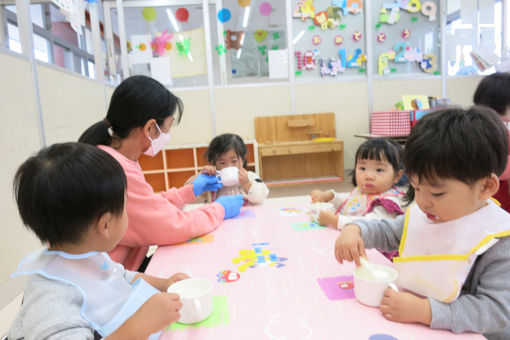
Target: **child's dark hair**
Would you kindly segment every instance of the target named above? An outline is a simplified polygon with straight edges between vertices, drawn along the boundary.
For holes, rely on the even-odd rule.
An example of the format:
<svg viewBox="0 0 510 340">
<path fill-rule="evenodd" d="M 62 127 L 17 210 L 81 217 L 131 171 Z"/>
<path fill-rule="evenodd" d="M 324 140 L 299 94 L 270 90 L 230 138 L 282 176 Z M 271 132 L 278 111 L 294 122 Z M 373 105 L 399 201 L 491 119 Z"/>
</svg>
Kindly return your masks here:
<svg viewBox="0 0 510 340">
<path fill-rule="evenodd" d="M 455 179 L 470 185 L 483 178 L 494 174 L 498 176 L 504 171 L 508 157 L 508 135 L 507 130 L 500 118 L 492 109 L 482 106 L 474 106 L 466 110 L 455 107 L 442 110 L 425 115 L 413 128 L 407 140 L 404 152 L 404 170 L 408 177 L 415 176 L 420 180 L 425 179 L 432 182 L 438 179 Z M 409 202 L 414 199 L 414 191 L 411 187 L 405 198 Z"/>
<path fill-rule="evenodd" d="M 496 111 L 500 115 L 504 115 L 507 109 L 510 105 L 510 73 L 494 73 L 483 78 L 480 82 L 475 92 L 473 100 L 476 105 L 481 105 L 489 107 Z"/>
<path fill-rule="evenodd" d="M 52 145 L 39 151 L 36 155 L 31 157 L 22 164 L 17 171 L 14 178 L 14 191 L 20 215 L 25 225 L 34 232 L 41 241 L 52 246 L 68 243 L 78 243 L 91 224 L 108 212 L 116 216 L 122 215 L 126 189 L 126 177 L 121 166 L 112 156 L 94 146 L 80 143 L 64 143 Z"/>
<path fill-rule="evenodd" d="M 403 168 L 402 158 L 403 150 L 402 146 L 393 140 L 388 138 L 372 138 L 360 145 L 356 153 L 354 169 L 352 178 L 352 182 L 355 187 L 357 186 L 356 175 L 355 177 L 356 171 L 355 170 L 357 166 L 358 160 L 366 160 L 387 161 L 391 164 L 393 169 L 396 173 Z"/>
<path fill-rule="evenodd" d="M 138 127 L 142 127 L 151 119 L 155 119 L 160 128 L 167 117 L 174 116 L 177 112 L 177 117 L 176 121 L 179 122 L 183 112 L 183 105 L 181 100 L 155 79 L 141 75 L 126 78 L 113 92 L 105 119 L 101 120 L 90 127 L 81 135 L 78 141 L 81 142 L 94 145 L 106 145 L 111 146 L 115 139 L 122 139 L 128 136 L 133 129 Z M 108 132 L 109 128 L 114 134 L 114 140 Z"/>
<path fill-rule="evenodd" d="M 215 164 L 218 158 L 223 154 L 228 151 L 233 150 L 242 160 L 244 169 L 247 167 L 246 154 L 247 156 L 247 148 L 244 142 L 241 137 L 235 134 L 228 134 L 230 133 L 217 136 L 211 141 L 207 150 L 204 156 L 210 164 Z"/>
</svg>

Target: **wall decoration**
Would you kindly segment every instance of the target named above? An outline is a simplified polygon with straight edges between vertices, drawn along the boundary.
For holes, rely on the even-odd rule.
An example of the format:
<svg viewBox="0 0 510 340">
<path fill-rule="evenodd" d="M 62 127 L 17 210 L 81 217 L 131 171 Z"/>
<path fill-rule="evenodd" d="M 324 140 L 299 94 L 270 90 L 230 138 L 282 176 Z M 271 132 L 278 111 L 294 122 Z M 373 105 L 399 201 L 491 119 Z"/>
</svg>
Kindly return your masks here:
<svg viewBox="0 0 510 340">
<path fill-rule="evenodd" d="M 342 73 L 344 72 L 346 68 L 342 65 L 342 61 L 340 60 L 336 60 L 332 58 L 328 58 L 327 60 L 324 58 L 320 58 L 319 61 L 320 69 L 320 73 L 321 77 L 328 76 L 334 77 L 338 75 L 338 73 Z M 310 225 L 312 224 L 311 222 Z"/>
<path fill-rule="evenodd" d="M 187 22 L 189 18 L 189 12 L 186 8 L 182 7 L 178 9 L 177 10 L 175 14 L 178 21 L 183 22 Z"/>
<path fill-rule="evenodd" d="M 352 38 L 355 41 L 360 41 L 362 38 L 362 33 L 358 31 L 357 31 L 353 33 Z"/>
<path fill-rule="evenodd" d="M 248 6 L 250 6 L 251 2 L 251 0 L 238 0 L 238 2 L 239 6 L 244 8 Z"/>
<path fill-rule="evenodd" d="M 303 68 L 303 64 L 302 53 L 299 51 L 295 51 L 295 54 L 294 52 L 297 62 L 297 68 L 300 72 Z"/>
<path fill-rule="evenodd" d="M 230 10 L 224 8 L 218 11 L 217 17 L 220 23 L 224 23 L 230 21 L 232 15 L 231 14 Z"/>
<path fill-rule="evenodd" d="M 342 35 L 337 35 L 336 37 L 335 35 L 334 42 L 337 45 L 341 45 L 343 43 L 344 39 Z"/>
<path fill-rule="evenodd" d="M 400 20 L 400 10 L 399 6 L 395 3 L 383 3 L 383 7 L 379 12 L 379 23 L 395 24 L 396 23 Z"/>
<path fill-rule="evenodd" d="M 313 0 L 300 0 L 295 8 L 294 7 L 293 16 L 295 18 L 299 18 L 304 21 L 305 21 L 309 18 L 314 18 L 315 16 L 315 8 L 313 2 Z"/>
<path fill-rule="evenodd" d="M 219 45 L 215 47 L 215 49 L 217 52 L 219 56 L 220 56 L 227 52 L 227 48 L 224 47 L 223 44 L 219 44 Z"/>
<path fill-rule="evenodd" d="M 318 35 L 314 35 L 312 38 L 312 43 L 317 46 L 318 45 L 321 43 L 321 37 Z"/>
<path fill-rule="evenodd" d="M 342 20 L 341 13 L 340 15 L 341 10 L 342 9 L 336 6 L 328 6 L 327 10 L 328 20 L 331 24 L 331 27 L 338 27 L 340 24 Z"/>
<path fill-rule="evenodd" d="M 227 49 L 233 49 L 237 50 L 241 48 L 242 48 L 241 41 L 243 40 L 244 32 L 245 31 L 236 31 L 226 30 L 225 38 L 226 46 Z"/>
<path fill-rule="evenodd" d="M 386 34 L 384 33 L 378 33 L 376 39 L 377 42 L 381 43 L 385 41 L 386 39 Z"/>
<path fill-rule="evenodd" d="M 168 33 L 168 32 L 169 31 L 165 30 L 152 39 L 151 46 L 153 53 L 154 56 L 163 57 L 167 51 L 169 51 L 172 47 L 172 45 L 170 41 L 172 39 L 173 35 L 172 33 Z"/>
<path fill-rule="evenodd" d="M 263 42 L 266 38 L 268 34 L 269 33 L 265 30 L 259 29 L 254 32 L 254 34 L 255 40 L 259 43 Z"/>
<path fill-rule="evenodd" d="M 432 53 L 428 53 L 423 56 L 423 60 L 421 61 L 420 66 L 424 72 L 430 73 L 434 73 L 436 72 L 438 67 L 437 62 L 437 57 L 436 55 Z"/>
<path fill-rule="evenodd" d="M 133 48 L 132 55 L 130 59 L 131 64 L 149 63 L 153 56 L 151 46 L 151 35 L 132 35 L 131 38 Z"/>
<path fill-rule="evenodd" d="M 403 38 L 406 39 L 410 37 L 410 30 L 406 28 L 406 29 L 403 30 L 401 35 L 402 35 Z"/>
<path fill-rule="evenodd" d="M 431 1 L 426 1 L 422 4 L 421 11 L 423 14 L 424 15 L 429 17 L 429 21 L 434 21 L 436 20 L 436 16 L 437 8 L 435 3 Z"/>
<path fill-rule="evenodd" d="M 271 14 L 272 10 L 272 5 L 268 2 L 264 2 L 259 5 L 259 13 L 263 16 L 268 16 Z"/>
<path fill-rule="evenodd" d="M 323 11 L 316 13 L 314 19 L 313 17 L 313 21 L 316 25 L 320 26 L 322 30 L 326 30 L 331 27 L 329 27 L 328 15 L 326 11 Z"/>
<path fill-rule="evenodd" d="M 146 21 L 152 21 L 156 19 L 156 14 L 157 16 L 156 10 L 152 7 L 145 7 L 142 11 L 142 15 Z"/>
</svg>

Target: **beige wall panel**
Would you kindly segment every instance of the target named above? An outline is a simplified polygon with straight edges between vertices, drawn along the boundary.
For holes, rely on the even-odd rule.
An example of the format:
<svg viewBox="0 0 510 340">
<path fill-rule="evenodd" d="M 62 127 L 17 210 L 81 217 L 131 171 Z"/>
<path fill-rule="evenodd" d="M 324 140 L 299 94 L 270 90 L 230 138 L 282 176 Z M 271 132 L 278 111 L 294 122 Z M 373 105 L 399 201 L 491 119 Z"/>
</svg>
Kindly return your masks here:
<svg viewBox="0 0 510 340">
<path fill-rule="evenodd" d="M 184 105 L 184 113 L 180 123 L 172 127 L 170 145 L 205 143 L 209 143 L 212 138 L 211 127 L 211 118 L 209 96 L 209 90 L 186 90 L 184 91 L 171 91 L 181 99 Z"/>
<path fill-rule="evenodd" d="M 473 105 L 473 98 L 476 88 L 483 77 L 458 77 L 456 78 L 449 78 L 447 81 L 447 97 L 450 98 L 452 104 L 454 105 L 469 106 Z"/>
<path fill-rule="evenodd" d="M 402 94 L 417 95 L 425 95 L 435 97 L 441 97 L 442 91 L 441 79 L 420 79 L 410 80 L 378 80 L 373 82 L 373 108 L 374 112 L 381 111 L 385 111 L 393 108 L 396 103 L 402 101 Z"/>
<path fill-rule="evenodd" d="M 106 108 L 104 86 L 97 82 L 84 77 L 52 66 L 42 65 L 38 65 L 39 86 L 41 97 L 41 103 L 47 140 L 48 145 L 58 142 L 77 141 L 82 132 L 91 125 L 105 117 L 106 113 Z"/>
<path fill-rule="evenodd" d="M 0 167 L 0 216 L 2 216 L 2 226 L 0 230 L 0 239 L 3 240 L 0 250 L 0 284 L 8 279 L 10 274 L 15 270 L 22 257 L 31 251 L 42 246 L 35 236 L 22 225 L 13 196 L 12 179 L 19 165 L 40 148 L 39 137 L 36 118 L 37 114 L 34 97 L 31 67 L 28 61 L 18 57 L 0 53 L 0 73 L 5 81 L 0 81 L 0 114 L 3 119 L 0 129 L 0 154 L 2 158 L 2 167 Z"/>
<path fill-rule="evenodd" d="M 239 135 L 244 139 L 255 139 L 254 118 L 261 116 L 284 115 L 291 114 L 290 88 L 288 84 L 283 85 L 260 86 L 242 87 L 235 87 L 219 88 L 215 89 L 216 122 L 217 134 L 228 133 L 235 133 Z"/>
<path fill-rule="evenodd" d="M 324 83 L 302 84 L 296 84 L 296 114 L 307 113 L 335 112 L 336 136 L 344 141 L 344 159 L 345 169 L 352 169 L 354 166 L 354 158 L 357 148 L 364 140 L 353 135 L 357 133 L 368 133 L 369 122 L 368 117 L 368 107 L 367 82 L 326 82 Z M 350 180 L 348 171 L 345 172 L 346 180 Z"/>
</svg>

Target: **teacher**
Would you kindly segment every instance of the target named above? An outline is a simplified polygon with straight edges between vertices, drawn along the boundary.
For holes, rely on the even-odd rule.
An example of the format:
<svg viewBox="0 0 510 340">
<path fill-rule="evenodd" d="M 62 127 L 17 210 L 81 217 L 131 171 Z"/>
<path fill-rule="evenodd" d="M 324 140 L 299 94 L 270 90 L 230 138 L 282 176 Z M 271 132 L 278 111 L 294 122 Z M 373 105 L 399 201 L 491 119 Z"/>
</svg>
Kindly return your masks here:
<svg viewBox="0 0 510 340">
<path fill-rule="evenodd" d="M 196 197 L 206 191 L 215 191 L 222 186 L 215 177 L 201 174 L 189 185 L 155 194 L 152 187 L 146 182 L 138 160 L 142 154 L 156 156 L 170 139 L 170 130 L 176 118 L 179 123 L 183 110 L 183 105 L 180 99 L 154 79 L 144 76 L 133 76 L 123 81 L 115 90 L 112 96 L 106 117 L 90 127 L 79 137 L 79 142 L 95 145 L 115 158 L 121 165 L 127 177 L 127 203 L 126 207 L 129 221 L 127 230 L 118 245 L 109 254 L 113 260 L 123 264 L 126 269 L 144 271 L 149 259 L 145 257 L 150 245 L 169 245 L 183 242 L 192 238 L 208 233 L 217 228 L 223 219 L 237 216 L 240 212 L 243 200 L 241 195 L 221 197 L 215 202 L 190 211 L 181 211 L 185 204 L 195 201 Z"/>
</svg>

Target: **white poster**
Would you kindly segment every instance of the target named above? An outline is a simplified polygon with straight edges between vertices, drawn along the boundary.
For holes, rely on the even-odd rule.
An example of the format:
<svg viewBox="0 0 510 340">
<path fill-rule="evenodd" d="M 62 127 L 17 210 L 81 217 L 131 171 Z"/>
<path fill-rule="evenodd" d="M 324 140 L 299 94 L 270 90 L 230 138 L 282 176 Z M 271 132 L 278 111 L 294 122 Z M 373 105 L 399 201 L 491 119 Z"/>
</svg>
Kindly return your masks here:
<svg viewBox="0 0 510 340">
<path fill-rule="evenodd" d="M 268 51 L 269 74 L 269 78 L 271 79 L 288 78 L 289 74 L 288 73 L 288 49 L 283 49 L 281 50 L 272 50 Z"/>
<path fill-rule="evenodd" d="M 130 60 L 132 64 L 146 63 L 150 62 L 152 58 L 151 37 L 150 35 L 131 35 L 132 52 L 132 56 Z"/>
<path fill-rule="evenodd" d="M 168 57 L 160 57 L 158 58 L 152 58 L 150 61 L 150 66 L 151 76 L 155 79 L 161 83 L 166 86 L 173 86 L 172 75 L 171 77 L 170 58 Z"/>
</svg>

